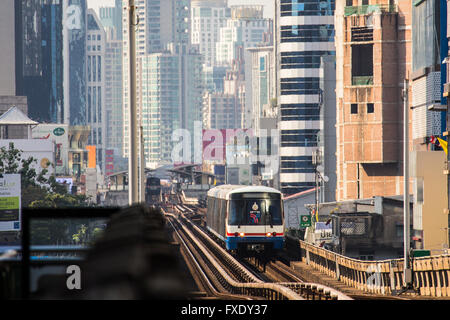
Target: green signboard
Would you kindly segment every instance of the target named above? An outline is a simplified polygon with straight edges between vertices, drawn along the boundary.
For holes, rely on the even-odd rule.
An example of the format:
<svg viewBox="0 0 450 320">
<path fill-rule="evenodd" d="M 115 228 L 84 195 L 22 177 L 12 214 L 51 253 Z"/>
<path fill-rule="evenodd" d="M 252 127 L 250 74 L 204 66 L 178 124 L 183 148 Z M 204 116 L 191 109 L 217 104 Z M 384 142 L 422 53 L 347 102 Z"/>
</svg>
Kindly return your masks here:
<svg viewBox="0 0 450 320">
<path fill-rule="evenodd" d="M 53 131 L 54 135 L 59 136 L 60 136 L 64 135 L 65 131 L 64 128 L 58 127 L 59 128 L 55 128 Z"/>
<path fill-rule="evenodd" d="M 416 250 L 412 250 L 412 257 L 421 257 L 430 256 L 431 254 L 430 250 L 424 250 L 414 249 Z"/>
<path fill-rule="evenodd" d="M 311 216 L 309 215 L 301 215 L 300 218 L 300 227 L 303 228 L 310 227 L 312 225 L 311 220 Z"/>
</svg>

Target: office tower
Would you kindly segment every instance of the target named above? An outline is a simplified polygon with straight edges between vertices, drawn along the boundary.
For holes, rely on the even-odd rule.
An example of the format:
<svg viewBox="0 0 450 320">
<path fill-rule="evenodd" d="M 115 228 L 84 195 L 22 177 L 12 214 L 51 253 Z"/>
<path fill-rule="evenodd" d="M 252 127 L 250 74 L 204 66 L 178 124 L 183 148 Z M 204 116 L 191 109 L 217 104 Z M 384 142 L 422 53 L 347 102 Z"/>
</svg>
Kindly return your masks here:
<svg viewBox="0 0 450 320">
<path fill-rule="evenodd" d="M 63 122 L 72 125 L 86 125 L 86 94 L 87 90 L 86 83 L 86 56 L 87 9 L 86 0 L 63 0 L 63 60 L 64 64 L 63 77 L 64 103 L 64 113 Z"/>
<path fill-rule="evenodd" d="M 294 1 L 278 0 L 276 8 L 277 14 L 277 49 L 279 89 L 278 103 L 280 107 L 280 175 L 281 191 L 285 194 L 292 194 L 304 191 L 315 187 L 315 169 L 312 163 L 312 155 L 319 145 L 317 140 L 320 127 L 320 58 L 325 55 L 331 55 L 335 54 L 334 39 L 334 0 L 305 2 L 301 1 Z"/>
<path fill-rule="evenodd" d="M 63 108 L 63 64 L 62 51 L 63 35 L 62 31 L 63 25 L 62 2 L 49 0 L 35 1 L 20 0 L 15 2 L 16 22 L 16 75 L 17 93 L 27 97 L 29 106 L 28 111 L 31 118 L 40 122 L 62 122 Z"/>
<path fill-rule="evenodd" d="M 440 30 L 441 32 L 440 11 L 440 0 L 430 0 L 423 2 L 414 2 L 412 6 L 412 56 L 411 79 L 412 101 L 411 105 L 412 109 L 412 137 L 415 150 L 426 150 L 429 146 L 429 137 L 434 136 L 440 136 L 443 131 L 441 121 L 442 116 L 440 112 L 446 109 L 441 100 L 441 72 L 445 72 L 445 65 L 441 65 L 442 59 L 440 53 L 441 47 Z"/>
</svg>

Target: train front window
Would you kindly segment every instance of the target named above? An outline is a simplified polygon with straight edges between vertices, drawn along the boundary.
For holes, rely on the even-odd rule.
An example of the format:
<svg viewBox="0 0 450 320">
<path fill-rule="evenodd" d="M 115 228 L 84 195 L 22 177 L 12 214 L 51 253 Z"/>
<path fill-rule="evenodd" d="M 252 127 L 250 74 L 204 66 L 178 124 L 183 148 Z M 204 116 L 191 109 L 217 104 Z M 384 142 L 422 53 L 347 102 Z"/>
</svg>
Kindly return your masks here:
<svg viewBox="0 0 450 320">
<path fill-rule="evenodd" d="M 243 219 L 243 215 L 244 201 L 242 200 L 234 200 L 230 202 L 230 208 L 228 220 L 229 225 L 242 225 Z"/>
<path fill-rule="evenodd" d="M 282 225 L 281 201 L 272 199 L 246 199 L 244 200 L 232 200 L 230 203 L 230 208 L 228 220 L 229 225 L 245 225 L 249 226 L 254 225 Z"/>
<path fill-rule="evenodd" d="M 269 199 L 271 200 L 266 200 L 266 202 L 270 216 L 267 218 L 271 219 L 271 222 L 267 220 L 267 224 L 278 225 L 282 225 L 282 216 L 281 205 L 281 201 L 279 200 Z"/>
</svg>

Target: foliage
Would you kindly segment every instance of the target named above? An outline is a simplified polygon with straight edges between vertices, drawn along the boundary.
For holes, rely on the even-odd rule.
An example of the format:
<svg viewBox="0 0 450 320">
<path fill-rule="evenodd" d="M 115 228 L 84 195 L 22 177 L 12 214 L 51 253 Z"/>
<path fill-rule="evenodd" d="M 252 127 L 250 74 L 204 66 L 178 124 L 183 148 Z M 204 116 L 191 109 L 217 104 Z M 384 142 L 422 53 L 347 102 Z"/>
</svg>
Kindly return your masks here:
<svg viewBox="0 0 450 320">
<path fill-rule="evenodd" d="M 37 159 L 30 157 L 27 159 L 22 158 L 22 151 L 15 148 L 14 143 L 10 143 L 9 148 L 4 147 L 0 148 L 0 176 L 4 174 L 21 174 L 22 207 L 34 207 L 32 208 L 43 207 L 58 208 L 87 206 L 86 197 L 79 195 L 71 195 L 64 186 L 58 183 L 54 175 L 47 178 L 48 170 L 43 168 L 39 173 L 32 166 L 37 163 Z M 49 161 L 46 166 L 52 165 Z"/>
<path fill-rule="evenodd" d="M 74 241 L 74 242 L 78 244 L 86 242 L 87 238 L 87 228 L 83 223 L 77 233 L 72 236 L 72 238 Z"/>
<path fill-rule="evenodd" d="M 23 208 L 57 208 L 84 207 L 88 206 L 87 197 L 83 195 L 74 195 L 70 194 L 64 185 L 57 183 L 55 175 L 50 175 L 47 179 L 48 173 L 48 169 L 42 169 L 39 173 L 33 166 L 38 163 L 36 158 L 30 157 L 26 159 L 22 157 L 22 151 L 15 148 L 13 143 L 10 143 L 9 148 L 4 147 L 0 148 L 0 177 L 4 174 L 21 174 L 21 203 Z M 66 219 L 47 219 L 43 220 L 33 220 L 31 226 L 31 242 L 35 245 L 64 244 L 72 244 L 74 241 L 72 234 L 79 232 L 78 228 L 81 222 L 70 221 Z M 51 162 L 46 165 L 51 166 Z"/>
</svg>

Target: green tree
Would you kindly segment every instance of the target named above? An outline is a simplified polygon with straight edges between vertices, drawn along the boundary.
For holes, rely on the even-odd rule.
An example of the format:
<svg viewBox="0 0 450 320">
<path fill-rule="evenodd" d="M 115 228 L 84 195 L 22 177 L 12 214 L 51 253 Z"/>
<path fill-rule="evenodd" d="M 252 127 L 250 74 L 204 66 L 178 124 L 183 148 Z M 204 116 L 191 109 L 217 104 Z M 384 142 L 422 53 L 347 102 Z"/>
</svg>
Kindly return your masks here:
<svg viewBox="0 0 450 320">
<path fill-rule="evenodd" d="M 37 163 L 37 159 L 29 156 L 26 160 L 22 156 L 22 151 L 14 147 L 14 143 L 10 143 L 8 149 L 5 147 L 0 148 L 0 177 L 4 174 L 21 174 L 21 195 L 22 207 L 31 207 L 35 208 L 42 207 L 49 207 L 54 208 L 87 206 L 86 196 L 69 194 L 65 187 L 57 182 L 54 174 L 48 178 L 44 177 L 48 174 L 48 169 L 44 169 L 39 172 L 31 166 Z M 46 166 L 53 166 L 49 161 Z"/>
</svg>

